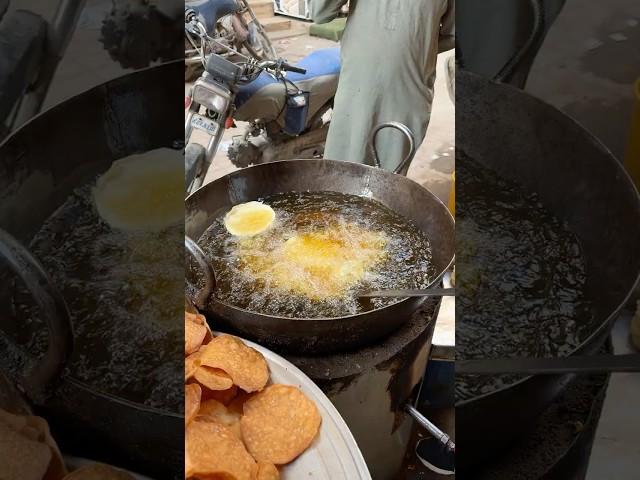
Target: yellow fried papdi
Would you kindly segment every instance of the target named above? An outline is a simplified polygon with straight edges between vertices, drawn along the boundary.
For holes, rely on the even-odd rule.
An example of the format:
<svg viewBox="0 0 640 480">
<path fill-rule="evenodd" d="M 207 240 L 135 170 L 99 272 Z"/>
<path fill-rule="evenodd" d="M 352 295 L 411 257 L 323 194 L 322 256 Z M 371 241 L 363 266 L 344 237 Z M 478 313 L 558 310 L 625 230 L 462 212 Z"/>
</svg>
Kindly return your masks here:
<svg viewBox="0 0 640 480">
<path fill-rule="evenodd" d="M 241 426 L 243 439 L 247 448 L 256 461 L 281 465 L 289 463 L 307 449 L 317 434 L 321 421 L 321 417 L 315 404 L 310 400 L 296 387 L 285 385 L 270 385 L 261 392 L 257 393 L 244 403 L 244 414 L 241 420 Z"/>
<path fill-rule="evenodd" d="M 234 384 L 246 392 L 260 391 L 266 384 L 269 378 L 269 372 L 267 364 L 261 353 L 245 345 L 240 339 L 227 335 L 222 335 L 215 338 L 201 349 L 201 357 L 202 365 L 220 369 L 227 373 L 231 378 Z"/>
<path fill-rule="evenodd" d="M 202 392 L 201 387 L 197 384 L 189 384 L 185 386 L 185 424 L 190 423 L 195 417 L 198 413 L 201 403 L 201 396 Z"/>
<path fill-rule="evenodd" d="M 185 358 L 185 380 L 188 380 L 193 377 L 197 369 L 201 366 L 201 362 L 199 353 L 195 352 Z"/>
<path fill-rule="evenodd" d="M 97 463 L 81 467 L 69 474 L 62 480 L 136 480 L 133 476 L 123 471 L 107 465 Z"/>
<path fill-rule="evenodd" d="M 224 217 L 224 223 L 228 232 L 236 236 L 253 236 L 263 232 L 269 228 L 275 218 L 275 212 L 270 206 L 256 201 L 252 201 L 234 206 Z"/>
<path fill-rule="evenodd" d="M 185 472 L 186 478 L 193 477 L 203 477 L 210 478 L 214 475 L 226 474 L 237 480 L 253 480 L 257 472 L 257 465 L 242 443 L 228 427 L 216 421 L 196 421 L 191 422 L 187 427 L 185 438 Z"/>
<path fill-rule="evenodd" d="M 225 371 L 215 368 L 209 367 L 202 365 L 196 369 L 193 378 L 199 383 L 210 390 L 216 391 L 227 390 L 233 386 L 233 382 L 230 376 Z"/>
<path fill-rule="evenodd" d="M 197 351 L 201 346 L 207 333 L 207 329 L 205 325 L 189 320 L 185 316 L 185 355 L 189 355 Z"/>
<path fill-rule="evenodd" d="M 280 476 L 278 469 L 273 464 L 267 463 L 258 463 L 258 469 L 257 473 L 256 480 L 279 480 Z"/>
</svg>

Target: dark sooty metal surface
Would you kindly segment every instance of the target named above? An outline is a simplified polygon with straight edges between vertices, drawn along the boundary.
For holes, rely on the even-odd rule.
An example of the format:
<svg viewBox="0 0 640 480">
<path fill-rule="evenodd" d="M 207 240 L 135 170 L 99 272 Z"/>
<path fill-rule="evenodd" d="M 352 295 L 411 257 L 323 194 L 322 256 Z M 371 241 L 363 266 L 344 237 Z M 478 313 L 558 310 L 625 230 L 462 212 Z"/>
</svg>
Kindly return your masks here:
<svg viewBox="0 0 640 480">
<path fill-rule="evenodd" d="M 458 152 L 457 181 L 459 185 L 457 204 L 457 283 L 461 293 L 456 300 L 457 327 L 456 332 L 457 359 L 525 356 L 543 357 L 569 355 L 592 330 L 591 304 L 584 298 L 585 262 L 579 243 L 567 224 L 559 220 L 543 207 L 537 194 L 524 194 L 521 185 L 504 180 L 494 171 Z M 462 400 L 491 391 L 518 380 L 518 376 L 489 377 L 461 377 L 456 386 L 457 399 Z"/>
<path fill-rule="evenodd" d="M 427 234 L 405 218 L 372 199 L 334 192 L 290 192 L 257 199 L 275 210 L 274 223 L 264 232 L 249 238 L 238 237 L 230 234 L 225 227 L 224 218 L 218 218 L 198 241 L 214 268 L 216 275 L 216 296 L 218 300 L 255 312 L 296 318 L 335 317 L 367 311 L 398 302 L 397 298 L 358 299 L 358 292 L 394 288 L 418 289 L 427 288 L 436 272 L 431 262 L 431 248 Z M 290 259 L 291 253 L 287 254 L 287 247 L 291 242 L 305 237 L 311 239 L 304 259 Z M 327 292 L 327 284 L 343 280 L 344 284 L 335 286 L 333 291 Z M 311 261 L 304 263 L 310 255 Z"/>
<path fill-rule="evenodd" d="M 577 480 L 581 478 L 580 473 L 586 469 L 595 431 L 601 411 L 609 378 L 607 375 L 578 377 L 549 408 L 540 416 L 536 425 L 530 433 L 513 444 L 511 449 L 488 465 L 479 465 L 473 480 Z"/>
<path fill-rule="evenodd" d="M 432 262 L 436 272 L 434 282 L 438 281 L 453 261 L 455 247 L 454 236 L 454 221 L 447 209 L 432 193 L 405 177 L 364 165 L 349 162 L 325 160 L 293 160 L 264 164 L 237 171 L 207 185 L 186 199 L 185 235 L 198 240 L 215 220 L 235 205 L 281 192 L 330 191 L 372 198 L 409 220 L 426 233 L 432 247 Z M 264 315 L 236 308 L 218 301 L 210 301 L 206 309 L 208 315 L 221 317 L 219 323 L 224 323 L 240 332 L 245 336 L 277 351 L 308 355 L 316 355 L 350 350 L 377 342 L 399 328 L 423 303 L 423 298 L 408 298 L 388 306 L 363 313 L 328 319 L 293 319 L 285 317 Z"/>
</svg>

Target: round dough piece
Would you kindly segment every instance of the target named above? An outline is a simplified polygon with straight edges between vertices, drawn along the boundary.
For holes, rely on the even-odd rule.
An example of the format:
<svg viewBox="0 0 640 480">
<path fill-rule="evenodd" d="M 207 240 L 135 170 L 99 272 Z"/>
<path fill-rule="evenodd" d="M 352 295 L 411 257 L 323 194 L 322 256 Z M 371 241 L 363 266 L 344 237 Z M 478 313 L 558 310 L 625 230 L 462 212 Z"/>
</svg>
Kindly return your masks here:
<svg viewBox="0 0 640 480">
<path fill-rule="evenodd" d="M 93 190 L 93 196 L 97 211 L 104 221 L 114 229 L 128 231 L 159 231 L 184 221 L 184 159 L 181 151 L 164 148 L 150 151 L 140 155 L 135 155 L 118 160 L 98 179 Z"/>
<path fill-rule="evenodd" d="M 245 203 L 234 206 L 225 216 L 224 221 L 225 227 L 229 233 L 235 236 L 247 237 L 254 236 L 263 232 L 269 228 L 275 219 L 275 213 L 271 206 L 255 201 Z"/>
</svg>

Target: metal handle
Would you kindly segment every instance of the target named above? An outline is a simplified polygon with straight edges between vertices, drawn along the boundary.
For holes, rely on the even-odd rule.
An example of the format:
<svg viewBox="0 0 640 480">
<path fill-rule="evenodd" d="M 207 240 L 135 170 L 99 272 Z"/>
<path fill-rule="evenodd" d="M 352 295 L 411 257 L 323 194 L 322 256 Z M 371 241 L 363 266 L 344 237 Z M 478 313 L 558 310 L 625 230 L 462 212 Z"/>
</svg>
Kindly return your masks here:
<svg viewBox="0 0 640 480">
<path fill-rule="evenodd" d="M 455 452 L 455 444 L 446 433 L 442 432 L 436 425 L 431 422 L 414 407 L 410 404 L 405 405 L 405 410 L 424 428 L 435 438 L 445 445 L 451 450 Z"/>
<path fill-rule="evenodd" d="M 385 297 L 389 298 L 400 297 L 422 297 L 445 296 L 456 296 L 456 288 L 431 288 L 429 289 L 406 289 L 384 290 L 377 290 L 358 294 L 359 297 L 364 298 L 381 298 Z"/>
<path fill-rule="evenodd" d="M 37 259 L 23 246 L 19 242 L 6 232 L 0 229 L 0 255 L 6 260 L 13 271 L 22 279 L 41 311 L 49 332 L 48 346 L 44 355 L 31 371 L 26 374 L 22 383 L 22 387 L 29 398 L 38 403 L 44 401 L 62 374 L 70 357 L 73 347 L 73 330 L 68 308 L 62 295 L 55 287 L 51 279 Z"/>
<path fill-rule="evenodd" d="M 216 285 L 215 273 L 210 263 L 201 248 L 189 237 L 185 235 L 185 247 L 188 253 L 195 259 L 205 275 L 205 287 L 197 293 L 194 298 L 190 298 L 191 302 L 199 309 L 204 309 L 211 294 L 215 291 Z"/>
<path fill-rule="evenodd" d="M 578 374 L 595 374 L 619 372 L 640 372 L 640 353 L 617 355 L 593 355 L 545 358 L 514 358 L 492 359 L 457 360 L 455 367 L 457 375 L 502 375 L 509 374 L 532 375 L 552 375 L 573 373 Z"/>
<path fill-rule="evenodd" d="M 540 39 L 544 34 L 544 9 L 541 0 L 529 0 L 533 16 L 533 26 L 532 31 L 523 45 L 507 62 L 495 76 L 494 80 L 501 83 L 509 83 L 522 63 L 539 43 Z"/>
<path fill-rule="evenodd" d="M 380 168 L 381 166 L 375 142 L 378 132 L 385 128 L 393 128 L 401 132 L 407 138 L 409 145 L 409 152 L 396 168 L 393 172 L 394 173 L 398 174 L 402 172 L 407 164 L 412 160 L 416 150 L 414 136 L 410 129 L 405 125 L 399 122 L 388 122 L 375 126 L 369 139 L 369 147 L 373 156 L 375 167 Z"/>
<path fill-rule="evenodd" d="M 410 415 L 435 438 L 447 447 L 451 451 L 455 453 L 455 444 L 446 433 L 442 431 L 434 424 L 423 415 L 420 412 L 414 405 L 407 403 L 405 406 L 405 411 Z M 421 397 L 422 391 L 425 381 L 426 371 L 422 376 L 415 399 L 415 404 L 417 405 Z"/>
</svg>

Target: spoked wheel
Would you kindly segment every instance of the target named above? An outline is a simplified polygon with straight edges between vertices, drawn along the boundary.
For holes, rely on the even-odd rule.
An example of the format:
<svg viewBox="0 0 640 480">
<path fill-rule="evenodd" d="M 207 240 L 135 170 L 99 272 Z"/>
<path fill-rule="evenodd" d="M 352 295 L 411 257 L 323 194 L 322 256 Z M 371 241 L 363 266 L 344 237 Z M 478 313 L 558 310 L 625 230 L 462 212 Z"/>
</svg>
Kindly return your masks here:
<svg viewBox="0 0 640 480">
<path fill-rule="evenodd" d="M 259 60 L 273 60 L 277 59 L 277 54 L 264 28 L 261 24 L 247 0 L 237 0 L 242 7 L 237 17 L 243 28 L 248 33 L 248 37 L 242 42 L 242 46 L 255 58 Z"/>
<path fill-rule="evenodd" d="M 198 51 L 194 49 L 190 42 L 185 38 L 185 82 L 189 82 L 193 81 L 200 76 L 203 70 L 202 64 L 200 60 Z"/>
<path fill-rule="evenodd" d="M 249 32 L 249 36 L 243 43 L 243 47 L 255 58 L 261 60 L 267 59 L 274 60 L 277 58 L 276 52 L 263 27 L 259 24 L 257 19 L 250 22 L 246 27 Z"/>
</svg>

